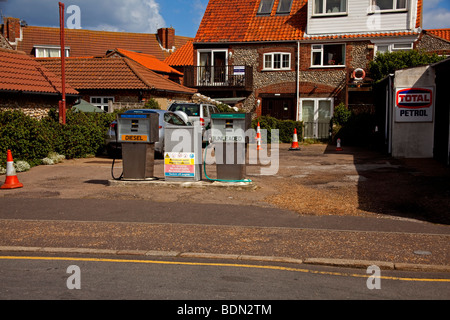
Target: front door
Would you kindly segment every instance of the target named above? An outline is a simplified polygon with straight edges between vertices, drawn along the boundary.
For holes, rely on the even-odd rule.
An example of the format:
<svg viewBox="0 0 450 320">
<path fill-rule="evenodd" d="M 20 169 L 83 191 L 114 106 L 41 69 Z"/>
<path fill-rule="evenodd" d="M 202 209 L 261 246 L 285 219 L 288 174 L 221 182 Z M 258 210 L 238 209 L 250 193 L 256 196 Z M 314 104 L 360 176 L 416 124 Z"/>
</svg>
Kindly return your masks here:
<svg viewBox="0 0 450 320">
<path fill-rule="evenodd" d="M 295 100 L 291 98 L 269 98 L 263 99 L 262 108 L 262 116 L 270 116 L 282 120 L 296 120 L 295 113 L 296 113 L 295 106 Z"/>
</svg>

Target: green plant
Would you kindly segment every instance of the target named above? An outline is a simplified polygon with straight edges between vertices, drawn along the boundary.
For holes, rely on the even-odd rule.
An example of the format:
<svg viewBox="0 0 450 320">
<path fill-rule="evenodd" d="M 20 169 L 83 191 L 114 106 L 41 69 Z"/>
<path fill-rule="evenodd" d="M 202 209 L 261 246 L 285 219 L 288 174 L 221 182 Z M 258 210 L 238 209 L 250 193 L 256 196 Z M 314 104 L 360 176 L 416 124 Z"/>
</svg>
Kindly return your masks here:
<svg viewBox="0 0 450 320">
<path fill-rule="evenodd" d="M 280 120 L 273 117 L 266 116 L 262 116 L 252 121 L 252 128 L 256 129 L 259 122 L 261 129 L 267 130 L 267 140 L 263 136 L 263 140 L 276 142 L 277 141 L 272 141 L 272 130 L 279 130 L 279 142 L 284 143 L 291 143 L 293 140 L 293 135 L 296 128 L 299 139 L 301 139 L 303 130 L 303 123 L 298 121 L 288 120 Z"/>
<path fill-rule="evenodd" d="M 374 60 L 369 63 L 369 68 L 372 79 L 378 81 L 398 70 L 406 68 L 426 65 L 438 62 L 446 58 L 447 57 L 440 56 L 434 53 L 430 53 L 416 50 L 411 50 L 409 51 L 398 51 L 394 52 L 378 53 Z"/>
</svg>

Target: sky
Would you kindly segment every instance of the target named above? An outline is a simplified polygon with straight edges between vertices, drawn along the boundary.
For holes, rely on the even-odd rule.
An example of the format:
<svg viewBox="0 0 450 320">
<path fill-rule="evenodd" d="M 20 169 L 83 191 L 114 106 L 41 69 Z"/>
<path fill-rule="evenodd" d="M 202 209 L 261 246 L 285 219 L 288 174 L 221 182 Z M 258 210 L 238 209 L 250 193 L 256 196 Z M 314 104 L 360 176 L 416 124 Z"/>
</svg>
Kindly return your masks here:
<svg viewBox="0 0 450 320">
<path fill-rule="evenodd" d="M 0 9 L 3 16 L 15 17 L 26 21 L 29 25 L 59 27 L 59 1 L 64 2 L 67 10 L 72 4 L 80 7 L 80 27 L 84 29 L 95 30 L 132 32 L 143 33 L 156 33 L 157 28 L 166 27 L 174 27 L 178 36 L 195 37 L 198 28 L 209 0 L 65 0 L 0 0 Z M 424 29 L 450 28 L 450 0 L 424 0 Z M 66 20 L 74 16 L 74 12 L 66 13 Z"/>
</svg>

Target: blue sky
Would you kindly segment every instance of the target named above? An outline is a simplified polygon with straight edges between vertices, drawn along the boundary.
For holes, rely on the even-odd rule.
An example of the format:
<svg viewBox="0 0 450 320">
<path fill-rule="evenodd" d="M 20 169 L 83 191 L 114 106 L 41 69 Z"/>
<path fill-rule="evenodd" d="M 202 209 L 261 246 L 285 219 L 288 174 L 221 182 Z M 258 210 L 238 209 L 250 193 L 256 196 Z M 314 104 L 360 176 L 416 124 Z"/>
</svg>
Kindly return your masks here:
<svg viewBox="0 0 450 320">
<path fill-rule="evenodd" d="M 3 16 L 10 16 L 24 19 L 29 25 L 42 26 L 59 26 L 59 16 L 58 1 L 65 2 L 66 8 L 73 4 L 81 8 L 81 28 L 88 29 L 112 31 L 141 32 L 155 33 L 159 27 L 174 27 L 177 35 L 183 36 L 194 37 L 196 33 L 206 8 L 208 0 L 65 0 L 0 0 L 0 8 Z M 424 29 L 450 28 L 450 0 L 424 0 Z M 67 14 L 66 18 L 71 15 Z"/>
</svg>

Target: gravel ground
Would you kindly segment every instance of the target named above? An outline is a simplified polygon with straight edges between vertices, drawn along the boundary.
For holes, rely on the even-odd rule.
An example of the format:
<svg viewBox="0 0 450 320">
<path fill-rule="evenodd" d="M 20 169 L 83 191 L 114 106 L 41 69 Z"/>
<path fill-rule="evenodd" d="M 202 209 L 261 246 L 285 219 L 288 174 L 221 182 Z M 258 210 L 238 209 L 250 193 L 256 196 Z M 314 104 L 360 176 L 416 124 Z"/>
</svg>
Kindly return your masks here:
<svg viewBox="0 0 450 320">
<path fill-rule="evenodd" d="M 161 202 L 168 202 L 172 201 L 242 205 L 252 205 L 288 209 L 302 214 L 317 215 L 341 215 L 414 218 L 436 223 L 450 224 L 450 169 L 430 159 L 422 160 L 397 160 L 378 153 L 362 149 L 344 147 L 344 152 L 337 152 L 334 147 L 323 144 L 303 145 L 301 151 L 289 151 L 290 144 L 280 145 L 279 169 L 277 175 L 261 175 L 262 165 L 251 165 L 247 167 L 247 175 L 258 187 L 254 190 L 243 190 L 232 188 L 189 188 L 153 186 L 110 186 L 112 160 L 107 158 L 95 158 L 67 160 L 60 164 L 52 166 L 39 166 L 28 172 L 18 174 L 19 179 L 24 185 L 24 189 L 2 190 L 0 197 L 56 198 L 131 199 L 151 200 Z M 155 177 L 164 177 L 163 160 L 155 160 Z M 215 178 L 215 166 L 207 165 L 208 177 Z M 117 161 L 114 170 L 116 176 L 121 173 L 121 161 Z"/>
</svg>

